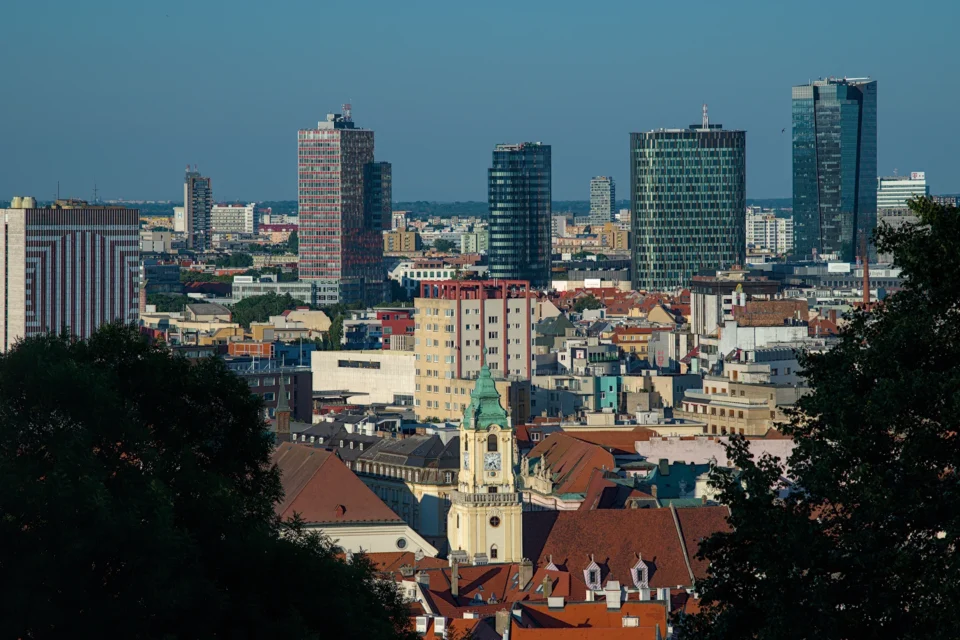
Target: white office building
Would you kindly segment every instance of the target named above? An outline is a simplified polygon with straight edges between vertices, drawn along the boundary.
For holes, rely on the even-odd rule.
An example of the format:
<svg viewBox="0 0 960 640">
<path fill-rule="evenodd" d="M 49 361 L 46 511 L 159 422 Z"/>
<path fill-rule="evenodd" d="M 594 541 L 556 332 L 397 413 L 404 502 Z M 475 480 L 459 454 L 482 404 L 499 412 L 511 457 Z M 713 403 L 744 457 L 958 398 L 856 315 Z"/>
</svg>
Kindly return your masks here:
<svg viewBox="0 0 960 640">
<path fill-rule="evenodd" d="M 590 184 L 590 221 L 595 224 L 600 224 L 613 221 L 615 212 L 616 201 L 615 192 L 615 182 L 612 177 L 602 176 L 593 177 Z"/>
<path fill-rule="evenodd" d="M 925 177 L 925 172 L 913 172 L 907 176 L 886 176 L 878 177 L 877 202 L 877 210 L 907 209 L 909 200 L 917 197 L 928 196 L 930 192 Z"/>
<path fill-rule="evenodd" d="M 218 234 L 231 233 L 240 233 L 251 234 L 255 233 L 255 203 L 247 204 L 216 204 L 211 207 L 211 227 L 213 232 Z"/>
</svg>

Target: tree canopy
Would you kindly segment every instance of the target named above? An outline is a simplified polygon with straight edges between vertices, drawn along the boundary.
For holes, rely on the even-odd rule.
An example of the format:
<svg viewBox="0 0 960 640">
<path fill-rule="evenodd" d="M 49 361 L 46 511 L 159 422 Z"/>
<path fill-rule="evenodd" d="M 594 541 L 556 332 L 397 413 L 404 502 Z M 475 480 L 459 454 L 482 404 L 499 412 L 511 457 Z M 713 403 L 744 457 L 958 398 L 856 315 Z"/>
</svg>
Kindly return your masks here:
<svg viewBox="0 0 960 640">
<path fill-rule="evenodd" d="M 63 637 L 198 638 L 226 637 L 315 638 L 410 638 L 407 609 L 392 583 L 377 581 L 366 558 L 344 563 L 328 540 L 306 533 L 300 523 L 281 523 L 273 508 L 282 493 L 278 471 L 268 463 L 274 440 L 262 420 L 262 402 L 216 357 L 193 363 L 143 339 L 132 326 L 107 325 L 83 342 L 62 335 L 28 338 L 0 358 L 0 587 L 0 623 L 4 637 L 41 638 Z"/>
<path fill-rule="evenodd" d="M 241 268 L 252 267 L 254 263 L 253 257 L 249 253 L 239 252 L 233 252 L 228 255 L 218 256 L 215 262 L 215 266 L 222 268 Z"/>
<path fill-rule="evenodd" d="M 960 211 L 923 200 L 910 204 L 920 221 L 897 228 L 879 227 L 875 240 L 880 252 L 892 252 L 904 278 L 904 287 L 871 310 L 854 312 L 830 351 L 802 356 L 802 366 L 813 391 L 799 401 L 781 430 L 794 438 L 797 447 L 789 460 L 793 487 L 783 480 L 784 469 L 771 457 L 754 458 L 743 438 L 733 438 L 729 453 L 742 475 L 716 474 L 711 478 L 731 512 L 732 532 L 713 535 L 701 544 L 701 555 L 711 562 L 710 577 L 696 586 L 702 598 L 702 613 L 683 620 L 681 638 L 707 640 L 726 638 L 894 638 L 960 637 L 958 538 L 960 534 L 960 366 Z"/>
<path fill-rule="evenodd" d="M 433 244 L 434 249 L 435 249 L 439 252 L 449 252 L 453 250 L 456 246 L 453 241 L 445 239 L 437 239 Z"/>
<path fill-rule="evenodd" d="M 156 305 L 157 312 L 182 312 L 187 304 L 192 301 L 188 296 L 180 294 L 159 293 L 147 294 L 147 304 Z"/>
<path fill-rule="evenodd" d="M 585 310 L 593 310 L 601 308 L 603 306 L 600 300 L 591 294 L 580 297 L 574 304 L 573 310 L 578 313 L 581 313 Z"/>
<path fill-rule="evenodd" d="M 283 311 L 295 309 L 299 306 L 304 306 L 304 303 L 294 298 L 288 293 L 281 296 L 272 292 L 267 294 L 245 298 L 232 306 L 233 321 L 245 327 L 249 327 L 252 322 L 266 322 L 271 316 L 280 315 Z"/>
</svg>

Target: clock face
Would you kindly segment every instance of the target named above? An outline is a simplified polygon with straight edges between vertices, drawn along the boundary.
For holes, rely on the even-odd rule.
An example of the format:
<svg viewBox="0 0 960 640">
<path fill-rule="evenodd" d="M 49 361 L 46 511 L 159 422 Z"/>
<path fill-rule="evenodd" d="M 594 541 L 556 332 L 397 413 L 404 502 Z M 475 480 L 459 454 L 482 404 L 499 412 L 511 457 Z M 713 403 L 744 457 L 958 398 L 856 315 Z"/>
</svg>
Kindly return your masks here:
<svg viewBox="0 0 960 640">
<path fill-rule="evenodd" d="M 493 470 L 497 471 L 501 470 L 501 455 L 499 452 L 485 454 L 484 465 L 485 470 Z"/>
<path fill-rule="evenodd" d="M 462 456 L 463 462 L 462 466 L 464 470 L 469 470 L 469 461 L 470 457 L 469 452 L 463 452 Z"/>
</svg>

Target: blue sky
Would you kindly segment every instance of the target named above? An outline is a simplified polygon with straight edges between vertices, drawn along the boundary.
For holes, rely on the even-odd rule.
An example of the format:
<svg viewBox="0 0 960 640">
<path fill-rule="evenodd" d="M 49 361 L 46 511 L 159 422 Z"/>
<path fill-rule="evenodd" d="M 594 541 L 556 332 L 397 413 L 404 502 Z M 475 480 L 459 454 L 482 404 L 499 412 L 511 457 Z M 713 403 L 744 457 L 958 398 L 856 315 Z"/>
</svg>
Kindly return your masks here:
<svg viewBox="0 0 960 640">
<path fill-rule="evenodd" d="M 824 75 L 872 76 L 879 81 L 879 172 L 925 170 L 935 193 L 960 192 L 957 115 L 960 73 L 955 42 L 960 23 L 960 2 L 648 2 L 489 1 L 484 2 L 237 0 L 5 0 L 0 6 L 0 145 L 0 198 L 16 194 L 50 198 L 60 180 L 61 194 L 89 198 L 95 181 L 103 198 L 177 199 L 182 196 L 182 171 L 190 162 L 212 177 L 216 199 L 294 199 L 296 195 L 296 133 L 350 100 L 357 124 L 376 130 L 377 159 L 393 162 L 395 200 L 486 200 L 486 170 L 494 143 L 530 140 L 553 144 L 554 199 L 587 199 L 592 175 L 614 175 L 621 199 L 629 196 L 628 133 L 660 127 L 683 127 L 699 120 L 701 103 L 708 103 L 712 121 L 748 131 L 748 197 L 790 197 L 790 86 Z"/>
</svg>

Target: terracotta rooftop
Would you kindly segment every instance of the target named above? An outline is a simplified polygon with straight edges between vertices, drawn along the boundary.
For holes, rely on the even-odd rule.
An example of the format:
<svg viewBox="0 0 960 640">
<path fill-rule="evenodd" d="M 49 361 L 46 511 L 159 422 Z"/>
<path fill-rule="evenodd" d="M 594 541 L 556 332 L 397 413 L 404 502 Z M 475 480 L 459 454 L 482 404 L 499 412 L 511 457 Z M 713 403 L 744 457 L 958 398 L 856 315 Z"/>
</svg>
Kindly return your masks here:
<svg viewBox="0 0 960 640">
<path fill-rule="evenodd" d="M 277 465 L 280 472 L 284 497 L 275 507 L 276 514 L 286 520 L 298 512 L 305 523 L 330 524 L 369 522 L 404 522 L 330 451 L 309 446 L 290 443 L 284 443 L 277 447 L 271 457 L 271 463 Z"/>
<path fill-rule="evenodd" d="M 576 438 L 564 432 L 555 432 L 550 434 L 533 448 L 527 456 L 532 460 L 544 457 L 553 478 L 554 485 L 553 494 L 574 493 L 585 493 L 592 473 L 595 469 L 605 468 L 611 470 L 616 466 L 613 455 L 601 447 Z"/>
<path fill-rule="evenodd" d="M 625 429 L 592 431 L 583 431 L 579 430 L 567 431 L 565 433 L 581 441 L 601 446 L 615 455 L 637 455 L 635 443 L 639 441 L 646 441 L 659 434 L 653 429 L 645 427 L 637 427 L 629 430 Z"/>
<path fill-rule="evenodd" d="M 607 609 L 606 601 L 567 603 L 561 608 L 552 608 L 543 603 L 533 604 L 524 603 L 521 607 L 519 619 L 512 617 L 510 639 L 558 639 L 563 640 L 584 638 L 645 639 L 656 640 L 666 636 L 667 626 L 667 608 L 662 604 L 655 602 L 623 602 L 618 610 Z M 624 617 L 635 618 L 636 626 L 624 627 Z"/>
<path fill-rule="evenodd" d="M 694 576 L 698 580 L 702 580 L 707 577 L 708 561 L 696 559 L 700 541 L 718 531 L 731 531 L 727 520 L 729 513 L 728 507 L 722 506 L 716 507 L 706 507 L 677 509 L 676 513 L 685 547 Z"/>
<path fill-rule="evenodd" d="M 416 567 L 418 571 L 422 569 L 438 569 L 449 566 L 448 561 L 442 559 L 431 557 L 425 557 L 418 561 L 415 560 L 415 553 L 407 551 L 401 552 L 392 552 L 366 553 L 366 554 L 373 564 L 376 571 L 386 573 L 395 573 L 398 575 L 402 566 Z"/>
<path fill-rule="evenodd" d="M 690 587 L 693 581 L 688 563 L 690 553 L 695 553 L 701 537 L 726 528 L 726 507 L 694 507 L 676 510 L 670 508 L 579 511 L 561 511 L 527 512 L 523 514 L 523 554 L 541 566 L 546 566 L 551 560 L 558 569 L 571 572 L 571 598 L 585 600 L 586 585 L 584 572 L 591 563 L 591 553 L 600 570 L 601 585 L 611 578 L 629 587 L 633 586 L 631 571 L 639 553 L 648 567 L 649 587 Z M 684 527 L 674 520 L 674 511 L 683 514 Z M 703 567 L 698 565 L 698 572 L 702 574 Z"/>
</svg>

